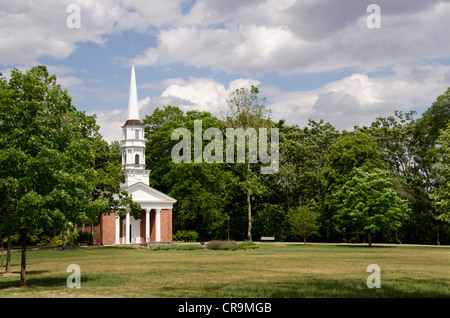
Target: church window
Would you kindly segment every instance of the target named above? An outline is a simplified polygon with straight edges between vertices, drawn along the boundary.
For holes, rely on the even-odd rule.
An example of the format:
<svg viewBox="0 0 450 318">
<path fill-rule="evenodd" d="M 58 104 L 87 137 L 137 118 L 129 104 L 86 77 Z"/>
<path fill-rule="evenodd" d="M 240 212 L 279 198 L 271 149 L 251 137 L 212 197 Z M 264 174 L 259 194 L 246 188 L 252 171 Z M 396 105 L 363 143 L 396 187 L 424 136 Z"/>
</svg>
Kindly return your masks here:
<svg viewBox="0 0 450 318">
<path fill-rule="evenodd" d="M 139 139 L 139 130 L 136 130 L 135 133 L 135 139 Z"/>
<path fill-rule="evenodd" d="M 136 154 L 135 157 L 135 164 L 139 164 L 139 154 Z"/>
</svg>

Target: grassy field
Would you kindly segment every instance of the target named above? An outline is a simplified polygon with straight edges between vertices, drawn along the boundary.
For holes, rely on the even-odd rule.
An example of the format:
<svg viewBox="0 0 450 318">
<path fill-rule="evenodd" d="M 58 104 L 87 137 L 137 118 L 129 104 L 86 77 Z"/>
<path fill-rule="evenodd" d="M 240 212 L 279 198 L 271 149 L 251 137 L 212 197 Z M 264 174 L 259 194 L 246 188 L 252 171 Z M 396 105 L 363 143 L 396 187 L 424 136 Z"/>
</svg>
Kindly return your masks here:
<svg viewBox="0 0 450 318">
<path fill-rule="evenodd" d="M 450 249 L 427 247 L 373 247 L 345 246 L 262 244 L 259 249 L 230 251 L 214 250 L 186 250 L 152 251 L 145 248 L 125 247 L 91 247 L 66 250 L 51 250 L 31 251 L 27 252 L 27 288 L 19 288 L 20 253 L 12 253 L 12 275 L 0 275 L 0 297 L 143 297 L 181 297 L 194 298 L 198 297 L 281 298 L 324 297 L 450 297 Z M 78 264 L 81 270 L 81 289 L 69 289 L 65 283 L 70 274 L 66 271 L 68 264 Z M 370 274 L 366 270 L 369 264 L 378 264 L 381 269 L 381 288 L 368 289 L 366 282 Z"/>
</svg>

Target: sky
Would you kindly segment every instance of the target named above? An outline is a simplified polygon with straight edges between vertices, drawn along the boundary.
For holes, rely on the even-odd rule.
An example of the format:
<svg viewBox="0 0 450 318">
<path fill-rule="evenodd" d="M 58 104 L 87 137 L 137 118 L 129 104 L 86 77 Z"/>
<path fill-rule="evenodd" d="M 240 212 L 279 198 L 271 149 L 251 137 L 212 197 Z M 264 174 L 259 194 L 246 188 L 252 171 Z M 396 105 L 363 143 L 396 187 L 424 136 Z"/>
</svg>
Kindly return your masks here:
<svg viewBox="0 0 450 318">
<path fill-rule="evenodd" d="M 450 85 L 450 1 L 424 0 L 132 0 L 0 0 L 0 71 L 7 79 L 13 67 L 25 71 L 36 65 L 44 64 L 62 86 L 67 89 L 77 109 L 96 116 L 100 131 L 106 141 L 121 140 L 121 126 L 126 122 L 132 59 L 135 65 L 141 119 L 166 105 L 178 106 L 185 111 L 191 110 L 208 111 L 219 117 L 227 110 L 226 102 L 233 90 L 243 87 L 258 86 L 261 97 L 266 97 L 274 120 L 284 119 L 288 125 L 306 126 L 309 119 L 328 121 L 340 130 L 352 130 L 354 126 L 369 125 L 378 116 L 392 116 L 395 110 L 424 112 Z"/>
</svg>

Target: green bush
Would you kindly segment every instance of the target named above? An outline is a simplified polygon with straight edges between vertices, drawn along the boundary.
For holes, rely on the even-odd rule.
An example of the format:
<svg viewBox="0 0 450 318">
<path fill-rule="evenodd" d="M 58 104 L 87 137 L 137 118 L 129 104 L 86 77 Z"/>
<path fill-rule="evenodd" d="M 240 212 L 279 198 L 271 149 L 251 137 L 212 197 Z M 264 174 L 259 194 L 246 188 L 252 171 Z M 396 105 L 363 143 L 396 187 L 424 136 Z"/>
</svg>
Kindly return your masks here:
<svg viewBox="0 0 450 318">
<path fill-rule="evenodd" d="M 149 245 L 148 247 L 150 250 L 157 251 L 173 250 L 176 249 L 176 246 L 171 244 L 159 244 L 157 245 Z"/>
<path fill-rule="evenodd" d="M 207 248 L 213 250 L 234 250 L 238 248 L 238 244 L 234 241 L 221 241 L 215 240 L 217 241 L 211 241 L 207 243 Z"/>
<path fill-rule="evenodd" d="M 188 245 L 179 245 L 179 249 L 182 250 L 197 250 L 201 248 L 201 247 L 197 245 L 190 244 Z"/>
<path fill-rule="evenodd" d="M 37 239 L 35 244 L 40 247 L 51 247 L 62 246 L 62 237 L 61 235 L 51 236 L 47 235 L 43 235 Z"/>
<path fill-rule="evenodd" d="M 244 242 L 243 242 L 238 245 L 238 249 L 244 249 L 242 250 L 250 249 L 254 249 L 259 248 L 259 245 L 256 245 L 254 242 L 250 241 L 246 241 Z"/>
<path fill-rule="evenodd" d="M 198 240 L 199 236 L 199 235 L 196 231 L 192 230 L 178 230 L 173 237 L 174 242 L 175 241 L 190 242 L 195 242 Z"/>
<path fill-rule="evenodd" d="M 79 245 L 88 245 L 92 240 L 92 234 L 89 232 L 78 232 L 77 238 L 76 239 L 76 243 Z"/>
<path fill-rule="evenodd" d="M 176 250 L 196 250 L 201 248 L 197 245 L 190 244 L 188 245 L 167 244 L 159 244 L 157 245 L 149 245 L 148 248 L 149 250 L 156 251 Z"/>
</svg>

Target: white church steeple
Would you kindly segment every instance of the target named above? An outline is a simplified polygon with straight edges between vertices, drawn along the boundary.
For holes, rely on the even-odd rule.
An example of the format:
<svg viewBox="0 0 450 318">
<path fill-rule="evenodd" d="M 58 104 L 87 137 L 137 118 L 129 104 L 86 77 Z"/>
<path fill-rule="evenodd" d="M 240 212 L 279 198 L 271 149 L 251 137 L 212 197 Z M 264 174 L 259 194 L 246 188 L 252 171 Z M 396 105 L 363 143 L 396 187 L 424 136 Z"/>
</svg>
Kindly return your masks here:
<svg viewBox="0 0 450 318">
<path fill-rule="evenodd" d="M 145 150 L 144 127 L 140 120 L 139 115 L 137 91 L 135 71 L 134 63 L 132 63 L 129 97 L 128 108 L 128 115 L 127 120 L 122 127 L 123 133 L 123 140 L 121 141 L 122 161 L 122 168 L 125 172 L 126 182 L 121 186 L 128 187 L 139 182 L 149 185 L 149 175 L 150 171 L 145 169 Z"/>
<path fill-rule="evenodd" d="M 130 88 L 129 92 L 128 113 L 128 118 L 126 119 L 133 120 L 139 120 L 139 118 L 138 100 L 136 83 L 135 68 L 134 63 L 133 61 L 131 72 Z"/>
</svg>

